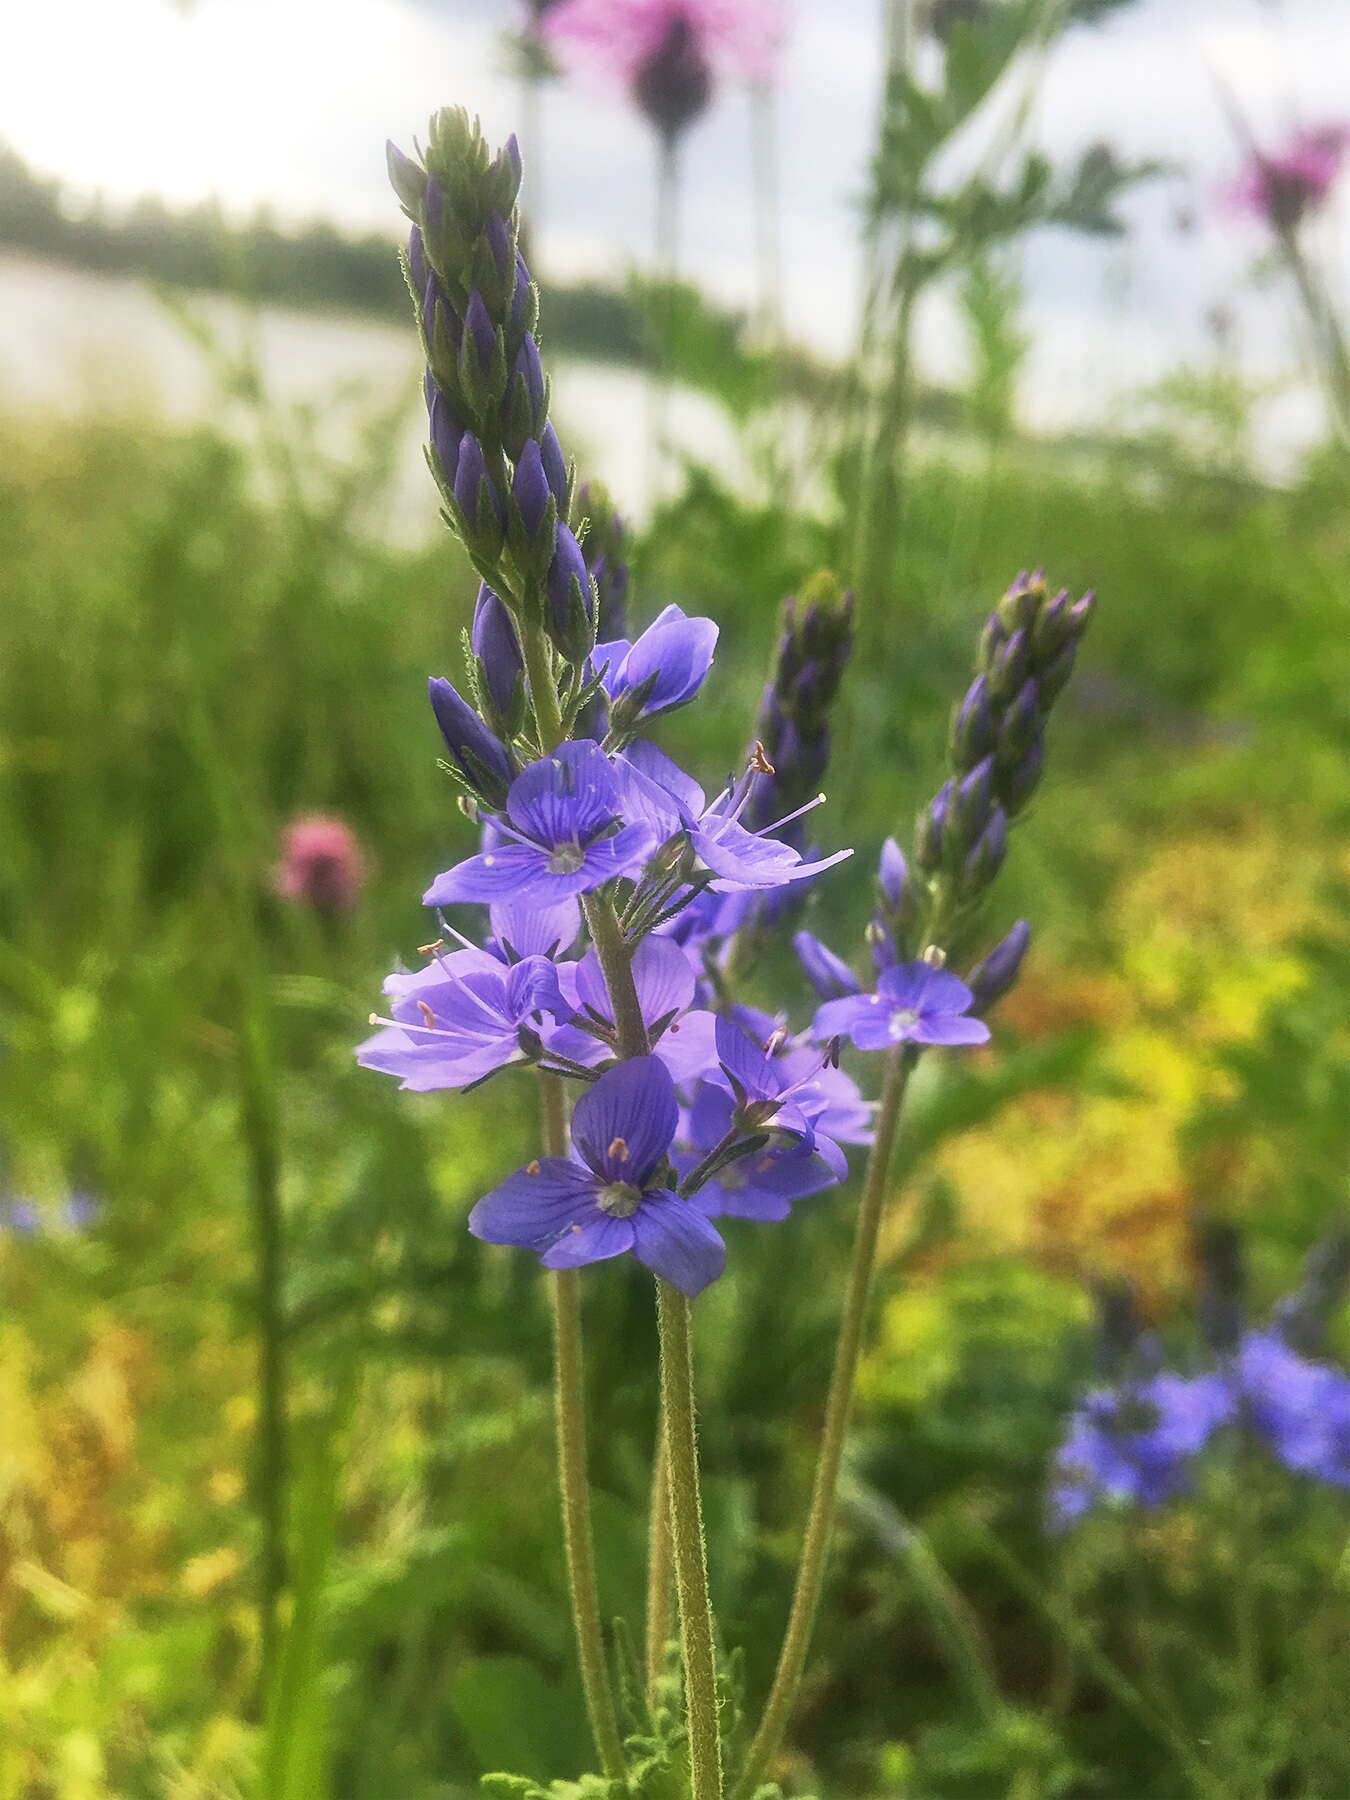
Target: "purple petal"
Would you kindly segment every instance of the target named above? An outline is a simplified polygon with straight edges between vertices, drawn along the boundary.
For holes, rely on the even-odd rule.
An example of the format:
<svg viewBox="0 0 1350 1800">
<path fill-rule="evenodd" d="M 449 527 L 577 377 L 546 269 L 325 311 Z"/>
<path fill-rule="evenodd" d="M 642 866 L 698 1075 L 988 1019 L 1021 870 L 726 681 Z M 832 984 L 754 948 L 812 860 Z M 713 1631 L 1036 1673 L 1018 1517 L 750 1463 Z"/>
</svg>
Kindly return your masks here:
<svg viewBox="0 0 1350 1800">
<path fill-rule="evenodd" d="M 625 1061 L 603 1075 L 576 1103 L 571 1126 L 573 1143 L 591 1169 L 603 1182 L 625 1182 L 642 1189 L 669 1148 L 678 1122 L 678 1108 L 671 1074 L 657 1058 L 650 1056 Z"/>
<path fill-rule="evenodd" d="M 619 811 L 619 790 L 612 766 L 599 746 L 588 739 L 562 743 L 552 755 L 534 762 L 512 783 L 507 803 L 507 813 L 516 828 L 536 842 L 549 846 L 582 842 L 598 833 Z"/>
<path fill-rule="evenodd" d="M 969 1009 L 973 997 L 968 987 L 950 971 L 936 968 L 922 960 L 896 965 L 883 972 L 878 980 L 878 991 L 893 1008 L 926 1013 L 962 1013 Z"/>
<path fill-rule="evenodd" d="M 541 955 L 551 955 L 570 948 L 579 934 L 581 926 L 580 906 L 575 896 L 569 896 L 553 906 L 524 906 L 509 900 L 494 904 L 490 910 L 490 923 L 493 936 L 519 958 Z"/>
<path fill-rule="evenodd" d="M 642 708 L 642 717 L 649 717 L 689 701 L 699 689 L 711 665 L 718 636 L 717 624 L 706 618 L 688 619 L 678 607 L 668 606 L 633 645 L 620 669 L 621 693 L 654 677 L 652 689 Z"/>
<path fill-rule="evenodd" d="M 576 885 L 571 891 L 586 892 L 632 872 L 646 862 L 656 845 L 650 828 L 644 824 L 632 824 L 624 827 L 613 836 L 596 839 L 586 849 L 581 867 L 572 878 Z"/>
<path fill-rule="evenodd" d="M 563 998 L 555 966 L 546 958 L 541 956 L 526 959 L 512 968 L 506 979 L 506 1001 L 508 1017 L 518 1023 L 537 1010 L 547 1013 L 560 1023 L 569 1020 L 573 1011 Z"/>
<path fill-rule="evenodd" d="M 571 1268 L 612 1258 L 632 1249 L 634 1245 L 634 1220 L 611 1217 L 597 1210 L 589 1219 L 569 1225 L 558 1239 L 541 1256 L 542 1265 L 552 1269 Z"/>
<path fill-rule="evenodd" d="M 852 1037 L 858 1025 L 884 1016 L 889 1011 L 875 994 L 866 994 L 827 1001 L 818 1008 L 812 1026 L 812 1034 L 819 1042 L 838 1035 Z"/>
<path fill-rule="evenodd" d="M 848 965 L 810 932 L 803 929 L 795 933 L 792 942 L 807 977 L 820 999 L 825 1000 L 859 994 L 860 983 Z"/>
<path fill-rule="evenodd" d="M 727 1250 L 721 1236 L 697 1208 L 665 1189 L 646 1196 L 632 1219 L 635 1255 L 653 1272 L 691 1298 L 724 1272 Z"/>
<path fill-rule="evenodd" d="M 461 902 L 491 903 L 510 898 L 520 901 L 528 894 L 535 894 L 548 905 L 580 890 L 568 884 L 567 878 L 551 876 L 546 852 L 531 846 L 508 842 L 500 847 L 468 859 L 438 876 L 422 897 L 429 907 Z"/>
<path fill-rule="evenodd" d="M 551 1157 L 517 1171 L 475 1205 L 468 1218 L 469 1231 L 484 1241 L 542 1251 L 574 1223 L 582 1223 L 595 1212 L 597 1184 L 593 1175 L 570 1159 Z"/>
<path fill-rule="evenodd" d="M 633 976 L 643 1016 L 649 1026 L 670 1013 L 683 1014 L 693 1003 L 696 985 L 694 971 L 683 951 L 668 938 L 648 937 L 641 942 L 633 959 Z"/>
<path fill-rule="evenodd" d="M 357 1062 L 363 1067 L 398 1077 L 404 1091 L 430 1092 L 463 1087 L 518 1059 L 521 1053 L 513 1035 L 494 1044 L 443 1041 L 445 1033 L 419 1033 L 388 1026 L 360 1044 L 355 1051 Z"/>
<path fill-rule="evenodd" d="M 596 644 L 592 656 L 592 664 L 595 669 L 603 669 L 602 684 L 605 691 L 611 698 L 622 682 L 621 673 L 623 663 L 632 647 L 628 640 L 620 638 Z"/>
<path fill-rule="evenodd" d="M 620 766 L 625 763 L 670 798 L 685 823 L 691 823 L 704 812 L 706 805 L 705 793 L 698 783 L 682 771 L 668 755 L 648 740 L 642 739 L 629 746 L 620 759 Z"/>
<path fill-rule="evenodd" d="M 763 837 L 748 831 L 735 820 L 709 815 L 690 835 L 700 859 L 720 878 L 712 884 L 716 891 L 725 892 L 737 887 L 772 888 L 813 875 L 851 855 L 848 849 L 812 863 L 804 862 L 797 850 L 778 839 Z"/>
<path fill-rule="evenodd" d="M 751 1100 L 776 1096 L 782 1089 L 778 1074 L 763 1050 L 727 1019 L 719 1015 L 716 1025 L 716 1044 L 719 1063 L 728 1076 Z"/>
<path fill-rule="evenodd" d="M 718 1068 L 715 1040 L 715 1016 L 709 1012 L 698 1010 L 687 1013 L 667 1030 L 653 1051 L 664 1063 L 677 1083 L 688 1086 Z"/>
<path fill-rule="evenodd" d="M 910 1041 L 940 1046 L 951 1046 L 983 1044 L 990 1039 L 989 1027 L 980 1020 L 962 1015 L 936 1013 L 921 1015 L 917 1022 L 904 1028 L 904 1036 Z"/>
</svg>

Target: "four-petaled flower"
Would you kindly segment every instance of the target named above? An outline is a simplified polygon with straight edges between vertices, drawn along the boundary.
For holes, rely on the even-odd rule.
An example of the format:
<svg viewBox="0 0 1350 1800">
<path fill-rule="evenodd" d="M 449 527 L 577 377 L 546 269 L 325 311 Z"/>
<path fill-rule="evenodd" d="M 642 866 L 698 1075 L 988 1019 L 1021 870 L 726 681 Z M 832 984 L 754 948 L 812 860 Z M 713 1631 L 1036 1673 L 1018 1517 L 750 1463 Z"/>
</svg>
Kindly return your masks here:
<svg viewBox="0 0 1350 1800">
<path fill-rule="evenodd" d="M 625 733 L 633 731 L 640 722 L 686 704 L 695 697 L 710 669 L 719 633 L 717 625 L 708 618 L 686 616 L 680 606 L 668 605 L 633 644 L 621 638 L 597 645 L 593 655 L 594 667 L 604 669 L 602 682 L 610 701 L 611 729 Z"/>
<path fill-rule="evenodd" d="M 398 1076 L 404 1089 L 420 1092 L 467 1086 L 521 1058 L 520 1029 L 545 1016 L 562 1022 L 573 1012 L 560 990 L 557 969 L 545 956 L 532 956 L 509 966 L 472 947 L 437 958 L 420 972 L 391 974 L 383 986 L 391 999 L 393 1018 L 381 1022 L 384 1028 L 357 1047 L 357 1059 L 363 1066 Z"/>
<path fill-rule="evenodd" d="M 555 1156 L 537 1160 L 517 1171 L 473 1207 L 468 1227 L 481 1240 L 535 1250 L 544 1266 L 557 1269 L 580 1266 L 630 1252 L 663 1279 L 693 1297 L 722 1273 L 726 1256 L 725 1243 L 701 1211 L 672 1190 L 667 1158 L 679 1118 L 672 1076 L 658 1057 L 630 1059 L 601 1076 L 576 1103 L 570 1127 L 577 1160 Z"/>
<path fill-rule="evenodd" d="M 883 1049 L 904 1042 L 926 1045 L 972 1045 L 987 1042 L 990 1029 L 980 1020 L 967 1016 L 974 999 L 970 990 L 955 974 L 919 961 L 892 966 L 879 976 L 876 993 L 831 999 L 817 1009 L 813 1030 L 818 1040 L 847 1035 L 860 1050 Z"/>
<path fill-rule="evenodd" d="M 424 904 L 437 906 L 459 901 L 490 903 L 506 899 L 549 906 L 596 888 L 642 864 L 653 845 L 650 829 L 641 823 L 620 824 L 621 796 L 613 766 L 598 745 L 589 741 L 565 742 L 550 756 L 531 764 L 512 782 L 506 802 L 506 817 L 496 827 L 506 840 L 438 876 L 424 896 Z"/>
</svg>

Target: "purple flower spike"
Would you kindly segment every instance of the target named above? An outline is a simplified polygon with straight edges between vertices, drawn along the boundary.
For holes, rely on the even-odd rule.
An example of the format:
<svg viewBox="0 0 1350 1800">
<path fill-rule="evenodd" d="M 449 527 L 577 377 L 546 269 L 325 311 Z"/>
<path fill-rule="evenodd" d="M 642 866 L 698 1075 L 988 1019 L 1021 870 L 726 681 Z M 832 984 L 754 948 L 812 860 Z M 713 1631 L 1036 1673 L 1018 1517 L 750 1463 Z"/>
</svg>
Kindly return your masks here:
<svg viewBox="0 0 1350 1800">
<path fill-rule="evenodd" d="M 847 964 L 807 930 L 800 930 L 793 937 L 793 945 L 808 979 L 821 1001 L 856 995 L 860 992 L 860 983 Z"/>
<path fill-rule="evenodd" d="M 629 1253 L 691 1298 L 723 1272 L 726 1255 L 724 1242 L 700 1210 L 677 1196 L 668 1183 L 667 1155 L 679 1119 L 673 1079 L 658 1058 L 646 1057 L 624 1062 L 604 1075 L 577 1102 L 570 1130 L 579 1161 L 553 1157 L 539 1160 L 516 1172 L 475 1206 L 469 1217 L 469 1230 L 484 1241 L 535 1250 L 546 1268 L 575 1267 Z"/>
<path fill-rule="evenodd" d="M 719 628 L 708 618 L 688 618 L 678 606 L 669 604 L 630 648 L 622 639 L 599 648 L 599 657 L 609 654 L 610 667 L 604 682 L 610 697 L 612 728 L 631 732 L 642 721 L 688 703 L 698 692 L 712 664 Z"/>
<path fill-rule="evenodd" d="M 945 1046 L 984 1044 L 990 1035 L 987 1025 L 968 1015 L 974 998 L 969 988 L 952 973 L 919 961 L 894 966 L 880 974 L 875 994 L 828 1001 L 818 1009 L 812 1032 L 821 1041 L 837 1035 L 848 1036 L 859 1049 L 887 1049 L 901 1042 Z"/>
<path fill-rule="evenodd" d="M 509 823 L 502 826 L 508 840 L 440 875 L 424 895 L 424 904 L 436 906 L 463 901 L 489 903 L 512 899 L 521 904 L 551 905 L 589 891 L 637 868 L 648 856 L 653 844 L 651 829 L 638 823 L 612 831 L 621 813 L 618 783 L 611 764 L 597 745 L 587 740 L 563 743 L 553 755 L 531 764 L 512 784 L 506 806 Z"/>
</svg>

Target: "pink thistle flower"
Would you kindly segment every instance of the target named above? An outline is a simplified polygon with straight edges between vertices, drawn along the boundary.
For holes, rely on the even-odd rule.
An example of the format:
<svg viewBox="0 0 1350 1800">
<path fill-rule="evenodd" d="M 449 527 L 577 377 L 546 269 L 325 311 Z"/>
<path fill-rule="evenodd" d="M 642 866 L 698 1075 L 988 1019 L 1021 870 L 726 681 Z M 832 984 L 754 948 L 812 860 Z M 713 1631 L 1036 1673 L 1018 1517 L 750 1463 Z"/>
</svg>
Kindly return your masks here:
<svg viewBox="0 0 1350 1800">
<path fill-rule="evenodd" d="M 672 140 L 708 107 L 718 78 L 740 79 L 755 85 L 773 84 L 788 23 L 781 0 L 565 0 L 549 9 L 542 24 L 549 46 L 564 55 L 571 49 L 600 65 L 619 80 L 657 130 Z"/>
<path fill-rule="evenodd" d="M 320 913 L 333 914 L 352 908 L 367 877 L 367 864 L 357 837 L 345 821 L 329 815 L 311 814 L 295 819 L 284 831 L 281 861 L 275 872 L 275 890 L 282 899 L 311 906 Z"/>
<path fill-rule="evenodd" d="M 1336 122 L 1297 131 L 1279 151 L 1271 153 L 1255 152 L 1241 176 L 1227 191 L 1228 204 L 1236 211 L 1259 219 L 1278 232 L 1294 231 L 1306 215 L 1322 207 L 1340 172 L 1350 145 L 1350 122 Z"/>
</svg>

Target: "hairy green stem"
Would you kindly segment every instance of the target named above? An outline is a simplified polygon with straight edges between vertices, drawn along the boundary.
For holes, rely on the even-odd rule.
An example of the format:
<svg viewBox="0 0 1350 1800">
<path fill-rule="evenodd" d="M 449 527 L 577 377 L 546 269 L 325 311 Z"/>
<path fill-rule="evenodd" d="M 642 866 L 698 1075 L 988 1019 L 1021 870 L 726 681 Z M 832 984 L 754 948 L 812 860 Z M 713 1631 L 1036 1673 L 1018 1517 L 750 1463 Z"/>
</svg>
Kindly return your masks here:
<svg viewBox="0 0 1350 1800">
<path fill-rule="evenodd" d="M 622 1779 L 626 1769 L 605 1656 L 595 1568 L 587 1466 L 579 1270 L 567 1269 L 553 1272 L 551 1284 L 555 1377 L 555 1416 L 564 1535 L 570 1599 L 588 1715 L 605 1775 Z M 540 1073 L 545 1151 L 552 1156 L 565 1155 L 567 1146 L 562 1085 L 556 1077 Z"/>
<path fill-rule="evenodd" d="M 796 1698 L 822 1588 L 837 1495 L 838 1479 L 850 1414 L 886 1190 L 887 1176 L 913 1055 L 900 1045 L 889 1053 L 879 1106 L 875 1137 L 866 1172 L 807 1525 L 786 1633 L 764 1713 L 731 1800 L 750 1800 L 777 1753 Z"/>
<path fill-rule="evenodd" d="M 603 891 L 598 890 L 582 896 L 582 906 L 613 1008 L 620 1055 L 625 1059 L 647 1055 L 650 1049 L 646 1025 L 632 974 L 631 953 L 625 941 L 613 900 Z"/>
<path fill-rule="evenodd" d="M 671 1634 L 672 1569 L 672 1546 L 669 1511 L 669 1481 L 664 1418 L 659 1414 L 650 1500 L 645 1661 L 648 1693 L 651 1697 L 664 1670 L 666 1646 Z"/>
<path fill-rule="evenodd" d="M 667 1452 L 671 1531 L 684 1663 L 691 1774 L 691 1800 L 720 1800 L 723 1794 L 716 1672 L 698 1470 L 688 1299 L 678 1290 L 658 1278 L 657 1300 L 660 1341 L 661 1394 Z"/>
<path fill-rule="evenodd" d="M 530 696 L 539 732 L 541 749 L 547 755 L 562 741 L 565 735 L 549 643 L 541 625 L 521 631 L 522 653 Z"/>
</svg>

